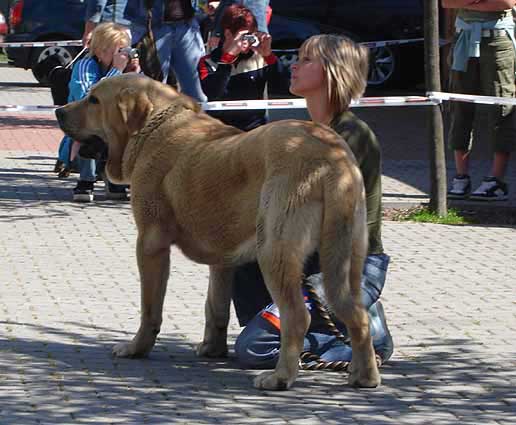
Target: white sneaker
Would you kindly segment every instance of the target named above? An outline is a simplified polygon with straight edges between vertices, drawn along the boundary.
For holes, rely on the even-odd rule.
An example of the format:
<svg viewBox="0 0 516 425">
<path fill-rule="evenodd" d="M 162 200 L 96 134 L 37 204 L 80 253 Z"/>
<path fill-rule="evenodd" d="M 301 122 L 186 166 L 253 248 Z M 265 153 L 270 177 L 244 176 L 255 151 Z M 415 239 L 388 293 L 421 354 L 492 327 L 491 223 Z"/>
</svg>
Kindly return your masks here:
<svg viewBox="0 0 516 425">
<path fill-rule="evenodd" d="M 452 181 L 451 187 L 448 192 L 448 199 L 462 199 L 466 198 L 469 194 L 471 190 L 471 181 L 469 175 L 456 175 Z"/>
<path fill-rule="evenodd" d="M 492 176 L 489 176 L 484 178 L 481 184 L 475 191 L 470 194 L 470 199 L 474 200 L 491 201 L 502 201 L 508 199 L 508 193 L 507 184 L 503 182 L 497 178 Z"/>
</svg>

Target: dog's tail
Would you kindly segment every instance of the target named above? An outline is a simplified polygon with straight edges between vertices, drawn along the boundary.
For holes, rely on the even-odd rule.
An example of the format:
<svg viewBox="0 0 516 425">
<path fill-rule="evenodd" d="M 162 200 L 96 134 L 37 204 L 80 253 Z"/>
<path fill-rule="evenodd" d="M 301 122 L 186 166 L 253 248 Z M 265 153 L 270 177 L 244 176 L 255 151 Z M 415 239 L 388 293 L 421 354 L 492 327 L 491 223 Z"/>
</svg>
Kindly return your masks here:
<svg viewBox="0 0 516 425">
<path fill-rule="evenodd" d="M 324 285 L 327 298 L 335 314 L 348 326 L 362 328 L 362 324 L 356 323 L 351 323 L 352 317 L 363 317 L 362 313 L 356 310 L 363 310 L 360 292 L 360 282 L 368 244 L 366 215 L 365 196 L 360 170 L 355 166 L 350 167 L 349 162 L 343 161 L 339 167 L 334 167 L 325 177 L 323 187 L 323 212 L 320 245 L 320 263 L 324 278 Z"/>
</svg>

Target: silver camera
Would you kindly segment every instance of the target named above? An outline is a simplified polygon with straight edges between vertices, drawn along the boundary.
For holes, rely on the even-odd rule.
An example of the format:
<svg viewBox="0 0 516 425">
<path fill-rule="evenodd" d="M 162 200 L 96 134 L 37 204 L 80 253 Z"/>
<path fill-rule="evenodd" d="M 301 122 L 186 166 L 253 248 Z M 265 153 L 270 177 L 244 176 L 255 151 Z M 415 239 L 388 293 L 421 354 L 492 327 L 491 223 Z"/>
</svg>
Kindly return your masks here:
<svg viewBox="0 0 516 425">
<path fill-rule="evenodd" d="M 130 60 L 131 60 L 139 57 L 139 53 L 137 49 L 135 48 L 130 47 L 120 48 L 119 51 L 121 53 L 126 53 Z"/>
<path fill-rule="evenodd" d="M 242 36 L 242 40 L 247 40 L 252 47 L 257 47 L 260 45 L 260 41 L 258 37 L 254 34 L 245 34 Z"/>
</svg>

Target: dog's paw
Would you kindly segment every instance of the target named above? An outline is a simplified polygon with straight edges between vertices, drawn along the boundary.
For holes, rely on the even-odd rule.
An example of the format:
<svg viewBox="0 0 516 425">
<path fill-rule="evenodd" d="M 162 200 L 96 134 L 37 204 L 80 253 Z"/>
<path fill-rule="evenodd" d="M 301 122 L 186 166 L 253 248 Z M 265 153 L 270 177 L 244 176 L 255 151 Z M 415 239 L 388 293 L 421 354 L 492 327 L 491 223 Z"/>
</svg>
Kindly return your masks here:
<svg viewBox="0 0 516 425">
<path fill-rule="evenodd" d="M 199 343 L 196 349 L 196 354 L 200 357 L 219 358 L 223 357 L 227 357 L 228 351 L 226 343 L 209 343 L 204 341 Z"/>
<path fill-rule="evenodd" d="M 356 387 L 367 388 L 373 388 L 378 387 L 381 383 L 381 377 L 378 371 L 376 364 L 372 367 L 360 369 L 353 367 L 353 362 L 352 362 L 349 369 L 350 374 L 348 382 L 350 386 Z"/>
<path fill-rule="evenodd" d="M 145 355 L 144 353 L 140 353 L 136 350 L 136 346 L 133 342 L 130 342 L 126 343 L 119 343 L 117 344 L 113 347 L 112 352 L 113 356 L 120 357 L 141 357 Z"/>
<path fill-rule="evenodd" d="M 280 377 L 274 370 L 273 372 L 267 371 L 269 372 L 264 372 L 257 376 L 254 380 L 254 387 L 265 390 L 285 390 L 289 389 L 292 384 L 294 380 L 293 379 L 290 383 L 288 379 Z"/>
</svg>

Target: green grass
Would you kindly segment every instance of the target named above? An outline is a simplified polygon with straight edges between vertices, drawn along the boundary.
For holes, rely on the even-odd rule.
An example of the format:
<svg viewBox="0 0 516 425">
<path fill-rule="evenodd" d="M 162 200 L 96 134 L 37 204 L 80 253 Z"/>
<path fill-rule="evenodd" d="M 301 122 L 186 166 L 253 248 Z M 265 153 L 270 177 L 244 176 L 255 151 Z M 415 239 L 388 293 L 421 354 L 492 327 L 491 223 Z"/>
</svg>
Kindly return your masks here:
<svg viewBox="0 0 516 425">
<path fill-rule="evenodd" d="M 450 225 L 458 225 L 469 224 L 469 221 L 465 217 L 461 216 L 457 210 L 453 209 L 449 209 L 447 214 L 444 216 L 438 216 L 435 212 L 431 211 L 426 207 L 419 207 L 407 212 L 408 213 L 401 219 L 404 221 L 411 221 L 425 223 L 445 224 Z"/>
<path fill-rule="evenodd" d="M 0 51 L 0 63 L 5 63 L 7 62 L 7 58 L 4 52 L 2 51 Z"/>
</svg>

